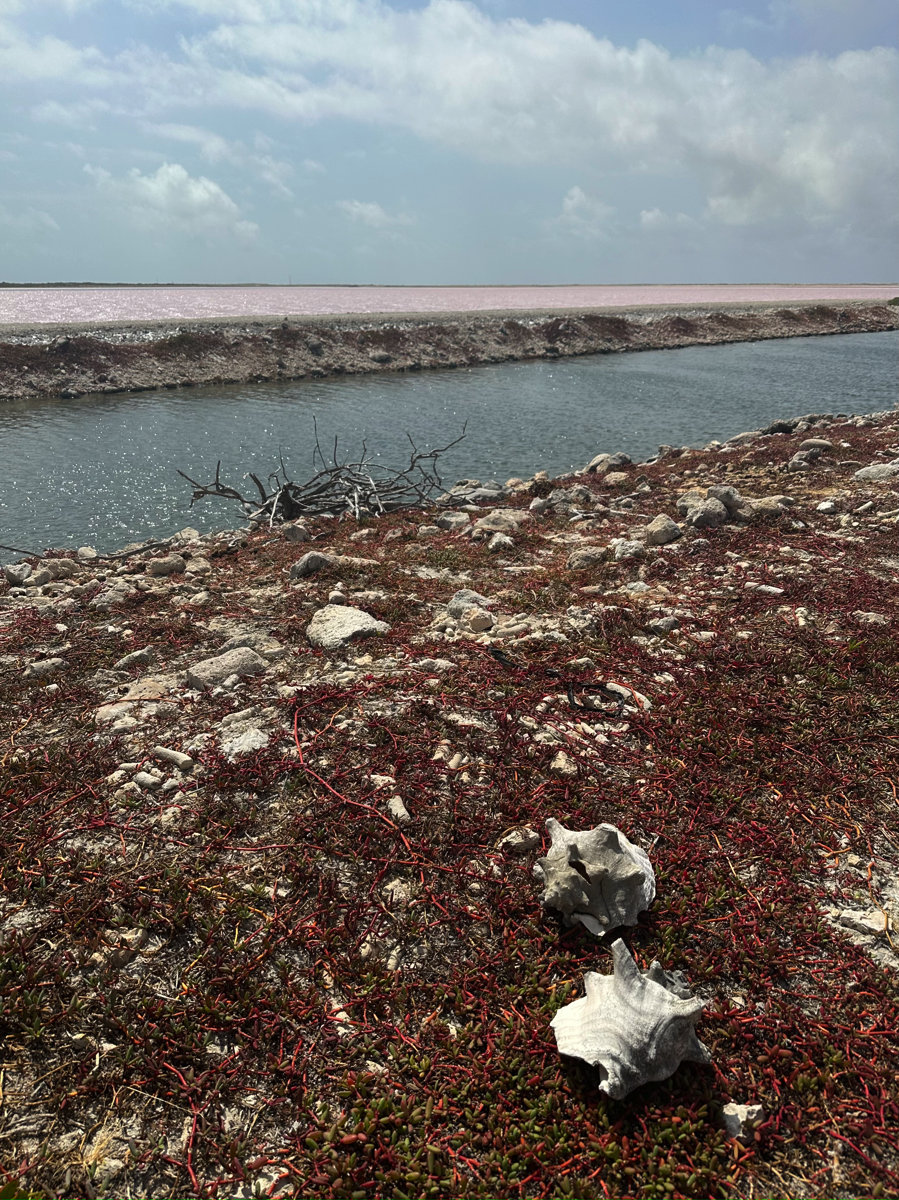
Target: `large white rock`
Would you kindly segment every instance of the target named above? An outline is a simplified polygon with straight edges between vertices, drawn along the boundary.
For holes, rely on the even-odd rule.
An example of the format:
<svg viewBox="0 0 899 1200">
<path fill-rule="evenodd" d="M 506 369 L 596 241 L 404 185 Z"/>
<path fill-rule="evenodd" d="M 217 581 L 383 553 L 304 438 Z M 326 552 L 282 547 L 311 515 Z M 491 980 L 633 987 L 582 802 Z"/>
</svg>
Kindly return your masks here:
<svg viewBox="0 0 899 1200">
<path fill-rule="evenodd" d="M 335 568 L 360 569 L 370 566 L 377 565 L 376 560 L 365 558 L 329 554 L 318 551 L 310 551 L 305 554 L 296 562 L 292 565 L 289 575 L 292 580 L 305 578 L 316 573 L 326 567 Z"/>
<path fill-rule="evenodd" d="M 256 727 L 251 727 L 223 741 L 221 746 L 222 752 L 228 759 L 232 761 L 242 754 L 250 753 L 267 746 L 269 741 L 269 734 Z"/>
<path fill-rule="evenodd" d="M 456 592 L 446 605 L 448 614 L 455 619 L 462 619 L 467 609 L 473 606 L 485 608 L 494 602 L 483 595 L 467 588 L 463 588 Z"/>
<path fill-rule="evenodd" d="M 609 558 L 610 552 L 608 548 L 594 545 L 583 545 L 574 549 L 569 555 L 566 562 L 566 567 L 571 570 L 581 570 L 593 568 Z"/>
<path fill-rule="evenodd" d="M 442 513 L 436 517 L 434 522 L 438 528 L 444 530 L 457 531 L 463 529 L 467 529 L 471 523 L 470 517 L 467 513 L 454 510 L 450 510 Z"/>
<path fill-rule="evenodd" d="M 697 488 L 693 488 L 677 497 L 676 505 L 677 510 L 680 515 L 686 516 L 692 508 L 696 507 L 700 502 L 706 498 L 706 492 Z"/>
<path fill-rule="evenodd" d="M 223 654 L 236 648 L 248 647 L 266 659 L 271 660 L 281 657 L 286 651 L 285 647 L 275 639 L 261 631 L 250 629 L 236 632 L 219 650 Z"/>
<path fill-rule="evenodd" d="M 378 620 L 365 611 L 346 605 L 333 605 L 329 604 L 315 612 L 306 631 L 307 638 L 314 647 L 325 649 L 335 649 L 354 638 L 389 632 L 390 626 L 385 622 Z"/>
<path fill-rule="evenodd" d="M 614 561 L 621 561 L 629 559 L 644 557 L 646 553 L 646 549 L 642 543 L 638 541 L 625 539 L 616 539 L 612 545 Z"/>
<path fill-rule="evenodd" d="M 293 522 L 282 525 L 281 530 L 282 537 L 289 542 L 298 543 L 304 543 L 311 540 L 311 535 L 306 526 L 299 522 Z"/>
<path fill-rule="evenodd" d="M 739 513 L 744 504 L 743 498 L 737 489 L 728 485 L 714 485 L 707 488 L 707 497 L 721 502 L 732 516 Z"/>
<path fill-rule="evenodd" d="M 148 575 L 161 577 L 184 572 L 186 567 L 186 560 L 175 553 L 164 557 L 152 560 L 147 564 L 146 571 Z"/>
<path fill-rule="evenodd" d="M 715 528 L 727 523 L 729 516 L 728 510 L 722 502 L 714 498 L 705 498 L 690 509 L 687 515 L 687 523 L 696 528 Z"/>
<path fill-rule="evenodd" d="M 887 482 L 899 476 L 899 460 L 887 463 L 877 463 L 861 468 L 854 473 L 853 478 L 861 482 Z"/>
<path fill-rule="evenodd" d="M 667 544 L 681 537 L 683 532 L 680 526 L 666 515 L 660 514 L 648 523 L 646 527 L 646 544 L 653 546 Z"/>
<path fill-rule="evenodd" d="M 187 670 L 187 682 L 190 687 L 201 689 L 208 689 L 220 684 L 233 675 L 242 676 L 254 675 L 265 671 L 267 666 L 265 660 L 248 647 L 239 647 L 215 657 L 200 661 Z"/>
</svg>

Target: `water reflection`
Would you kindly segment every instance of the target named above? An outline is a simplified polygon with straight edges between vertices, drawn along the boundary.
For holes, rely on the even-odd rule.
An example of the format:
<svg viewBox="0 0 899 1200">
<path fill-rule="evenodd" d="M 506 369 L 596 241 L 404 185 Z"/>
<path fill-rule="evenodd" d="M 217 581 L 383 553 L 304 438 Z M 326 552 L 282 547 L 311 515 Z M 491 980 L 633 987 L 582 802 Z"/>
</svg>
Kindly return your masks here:
<svg viewBox="0 0 899 1200">
<path fill-rule="evenodd" d="M 330 451 L 335 436 L 345 451 L 355 453 L 366 438 L 372 457 L 390 466 L 408 460 L 408 432 L 421 449 L 450 442 L 467 421 L 467 439 L 442 461 L 449 483 L 466 476 L 503 479 L 544 468 L 555 474 L 583 464 L 601 450 L 624 449 L 636 458 L 651 455 L 660 442 L 696 445 L 765 424 L 776 417 L 812 411 L 866 412 L 893 406 L 898 335 L 893 332 L 740 344 L 403 375 L 385 375 L 270 385 L 249 385 L 3 404 L 0 408 L 0 542 L 31 548 L 92 544 L 103 550 L 152 535 L 168 535 L 188 523 L 205 530 L 239 524 L 237 510 L 210 501 L 189 511 L 190 489 L 177 470 L 207 481 L 221 459 L 223 477 L 238 479 L 249 470 L 265 478 L 282 455 L 294 479 L 313 474 L 314 416 L 322 444 Z"/>
</svg>

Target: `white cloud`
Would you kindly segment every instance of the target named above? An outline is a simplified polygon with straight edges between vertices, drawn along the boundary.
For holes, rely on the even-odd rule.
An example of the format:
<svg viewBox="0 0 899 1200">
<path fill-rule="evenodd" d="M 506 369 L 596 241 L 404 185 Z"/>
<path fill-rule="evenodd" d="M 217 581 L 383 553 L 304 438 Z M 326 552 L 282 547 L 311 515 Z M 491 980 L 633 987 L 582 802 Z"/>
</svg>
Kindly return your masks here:
<svg viewBox="0 0 899 1200">
<path fill-rule="evenodd" d="M 14 211 L 0 204 L 0 229 L 5 229 L 14 234 L 34 234 L 58 231 L 60 227 L 54 218 L 44 211 L 28 206 L 22 209 Z"/>
<path fill-rule="evenodd" d="M 615 209 L 597 198 L 588 195 L 580 186 L 576 185 L 570 188 L 563 199 L 560 214 L 554 220 L 554 224 L 567 232 L 584 239 L 590 240 L 609 236 L 611 229 L 611 221 L 615 213 Z"/>
<path fill-rule="evenodd" d="M 211 163 L 225 161 L 249 170 L 269 185 L 272 191 L 283 197 L 292 198 L 293 194 L 287 182 L 294 172 L 293 164 L 268 153 L 273 144 L 271 139 L 259 134 L 255 136 L 253 151 L 240 141 L 231 141 L 209 130 L 189 125 L 166 123 L 158 124 L 148 123 L 144 126 L 150 134 L 188 144 L 196 145 L 202 158 Z"/>
<path fill-rule="evenodd" d="M 713 47 L 680 57 L 647 40 L 622 48 L 570 22 L 494 18 L 465 0 L 432 0 L 424 7 L 397 9 L 382 0 L 131 0 L 145 13 L 170 8 L 212 23 L 206 33 L 181 41 L 169 55 L 142 45 L 107 56 L 54 39 L 8 41 L 6 58 L 0 34 L 0 79 L 57 77 L 84 86 L 117 86 L 171 137 L 194 141 L 207 161 L 239 161 L 236 145 L 184 118 L 186 113 L 236 108 L 306 124 L 337 118 L 403 131 L 494 165 L 535 165 L 583 171 L 582 179 L 629 175 L 640 180 L 643 212 L 665 207 L 664 181 L 679 176 L 699 191 L 706 219 L 724 226 L 790 227 L 801 224 L 866 231 L 894 226 L 899 188 L 897 109 L 899 51 L 887 48 L 761 62 L 747 52 Z M 241 162 L 281 193 L 288 194 L 289 163 L 267 151 L 243 148 Z M 601 214 L 573 201 L 558 219 L 582 230 L 602 228 Z M 376 208 L 343 209 L 347 216 L 376 228 L 401 222 Z M 812 11 L 812 0 L 772 0 L 771 13 L 788 5 L 796 12 Z M 845 11 L 850 0 L 819 0 L 828 12 Z M 866 12 L 886 0 L 860 0 Z M 181 120 L 166 124 L 174 109 Z"/>
<path fill-rule="evenodd" d="M 99 188 L 121 206 L 134 224 L 145 229 L 171 231 L 214 239 L 234 237 L 246 240 L 254 238 L 259 230 L 255 224 L 242 218 L 238 207 L 219 185 L 204 176 L 192 177 L 180 163 L 165 163 L 152 174 L 143 174 L 135 167 L 122 179 L 116 179 L 105 169 L 87 166 L 83 169 L 94 178 Z"/>
<path fill-rule="evenodd" d="M 60 81 L 70 87 L 78 85 L 104 86 L 112 80 L 103 54 L 95 47 L 78 47 L 60 38 L 47 35 L 32 38 L 22 31 L 14 19 L 27 11 L 25 5 L 0 1 L 0 81 L 7 84 L 20 82 Z"/>
<path fill-rule="evenodd" d="M 687 230 L 700 228 L 700 223 L 688 215 L 682 212 L 672 213 L 664 211 L 657 207 L 641 211 L 639 215 L 639 222 L 642 229 L 649 231 Z"/>
<path fill-rule="evenodd" d="M 190 83 L 212 101 L 313 122 L 335 117 L 406 129 L 425 139 L 497 164 L 589 164 L 593 170 L 692 175 L 706 194 L 708 215 L 729 225 L 826 218 L 891 221 L 897 189 L 897 125 L 894 98 L 899 81 L 899 52 L 886 48 L 763 63 L 745 52 L 714 48 L 679 58 L 647 40 L 625 49 L 570 23 L 555 21 L 494 20 L 463 0 L 433 0 L 423 9 L 398 12 L 379 0 L 258 0 L 253 4 L 192 0 L 190 7 L 223 17 L 214 30 L 188 44 Z"/>
<path fill-rule="evenodd" d="M 202 157 L 212 163 L 233 158 L 231 146 L 225 138 L 211 131 L 194 126 L 174 123 L 164 123 L 160 124 L 148 124 L 146 128 L 148 132 L 165 138 L 197 146 Z"/>
<path fill-rule="evenodd" d="M 98 113 L 109 111 L 110 105 L 105 101 L 98 98 L 93 98 L 65 103 L 54 100 L 45 101 L 32 108 L 31 114 L 34 119 L 44 122 L 60 124 L 74 128 L 80 128 L 92 125 L 93 119 Z"/>
<path fill-rule="evenodd" d="M 413 217 L 403 213 L 391 215 L 379 204 L 375 202 L 365 202 L 357 200 L 339 200 L 336 206 L 351 220 L 375 229 L 381 229 L 399 226 L 406 226 L 413 223 Z"/>
</svg>

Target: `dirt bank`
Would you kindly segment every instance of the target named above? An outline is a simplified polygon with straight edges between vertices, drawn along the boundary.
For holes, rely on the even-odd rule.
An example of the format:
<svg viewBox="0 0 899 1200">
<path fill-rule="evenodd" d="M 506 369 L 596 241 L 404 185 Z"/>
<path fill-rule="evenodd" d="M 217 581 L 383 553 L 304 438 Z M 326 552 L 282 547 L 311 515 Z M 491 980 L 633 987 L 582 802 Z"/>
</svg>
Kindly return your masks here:
<svg viewBox="0 0 899 1200">
<path fill-rule="evenodd" d="M 609 454 L 564 480 L 509 481 L 481 505 L 472 481 L 442 507 L 201 536 L 193 529 L 114 560 L 87 549 L 6 566 L 0 573 L 0 758 L 5 828 L 0 878 L 0 1174 L 41 1196 L 562 1198 L 899 1195 L 896 1131 L 899 710 L 899 413 L 847 418 L 805 417 L 638 464 Z M 550 1020 L 584 991 L 585 972 L 611 972 L 610 943 L 544 905 L 532 868 L 545 849 L 548 817 L 581 831 L 609 821 L 649 853 L 657 898 L 621 935 L 640 962 L 679 971 L 705 1007 L 696 1030 L 712 1056 L 614 1102 L 598 1090 L 601 1072 L 559 1054 Z M 738 1106 L 760 1106 L 741 1131 Z"/>
<path fill-rule="evenodd" d="M 24 399 L 41 396 L 73 397 L 86 393 L 109 393 L 210 384 L 261 382 L 383 371 L 412 371 L 556 357 L 799 336 L 899 329 L 899 309 L 885 304 L 835 303 L 810 306 L 720 305 L 699 310 L 652 307 L 612 310 L 339 316 L 280 320 L 256 319 L 24 327 L 0 326 L 0 399 Z"/>
</svg>

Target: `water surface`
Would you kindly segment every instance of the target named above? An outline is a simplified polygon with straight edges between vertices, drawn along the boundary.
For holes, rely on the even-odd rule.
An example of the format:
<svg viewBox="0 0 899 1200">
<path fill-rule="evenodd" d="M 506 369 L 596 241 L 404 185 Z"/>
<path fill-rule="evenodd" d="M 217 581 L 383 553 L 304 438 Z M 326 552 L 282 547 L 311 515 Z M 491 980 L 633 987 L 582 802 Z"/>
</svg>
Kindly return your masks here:
<svg viewBox="0 0 899 1200">
<path fill-rule="evenodd" d="M 30 324 L 258 316 L 304 316 L 330 314 L 458 312 L 496 310 L 529 310 L 656 305 L 701 306 L 718 303 L 775 302 L 803 302 L 812 304 L 827 300 L 865 300 L 876 302 L 897 296 L 899 285 L 646 285 L 495 287 L 287 287 L 283 286 L 183 287 L 114 287 L 0 289 L 0 324 Z"/>
<path fill-rule="evenodd" d="M 896 373 L 899 332 L 773 340 L 398 375 L 385 374 L 273 384 L 253 384 L 0 404 L 0 543 L 33 550 L 89 544 L 110 551 L 131 540 L 170 535 L 188 523 L 206 531 L 241 524 L 239 508 L 208 500 L 190 509 L 190 487 L 177 473 L 179 468 L 198 479 L 211 481 L 217 460 L 223 460 L 222 477 L 250 495 L 254 489 L 239 478 L 249 470 L 265 478 L 283 454 L 292 478 L 300 482 L 313 475 L 314 417 L 323 446 L 355 453 L 366 438 L 372 455 L 387 466 L 407 462 L 410 434 L 421 449 L 451 442 L 467 421 L 467 438 L 442 460 L 445 483 L 465 477 L 500 480 L 546 468 L 554 475 L 585 464 L 600 451 L 624 450 L 637 459 L 652 455 L 660 443 L 699 445 L 764 425 L 777 418 L 813 412 L 861 413 L 891 408 L 896 402 Z"/>
</svg>

